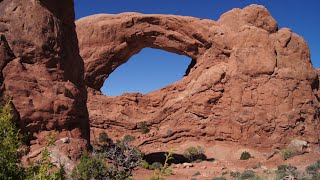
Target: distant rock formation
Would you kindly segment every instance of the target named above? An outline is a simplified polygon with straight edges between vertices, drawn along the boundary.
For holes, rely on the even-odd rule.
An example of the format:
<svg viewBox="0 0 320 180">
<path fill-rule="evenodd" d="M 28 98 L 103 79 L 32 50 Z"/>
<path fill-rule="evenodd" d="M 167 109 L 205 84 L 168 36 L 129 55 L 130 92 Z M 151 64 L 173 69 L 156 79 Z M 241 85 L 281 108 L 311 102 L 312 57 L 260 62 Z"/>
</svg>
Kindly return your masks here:
<svg viewBox="0 0 320 180">
<path fill-rule="evenodd" d="M 18 124 L 23 133 L 30 133 L 30 138 L 31 151 L 35 151 L 45 144 L 46 138 L 50 133 L 55 132 L 57 140 L 61 138 L 70 137 L 70 142 L 57 145 L 61 152 L 65 152 L 70 157 L 75 159 L 81 150 L 86 148 L 89 137 L 89 131 L 88 114 L 86 106 L 87 95 L 85 85 L 83 80 L 84 70 L 83 61 L 79 54 L 78 43 L 75 30 L 74 17 L 74 5 L 73 0 L 0 0 L 0 74 L 1 98 L 3 95 L 11 97 L 19 119 Z"/>
<path fill-rule="evenodd" d="M 311 64 L 309 48 L 304 39 L 287 28 L 278 29 L 277 23 L 264 6 L 252 5 L 242 9 L 234 9 L 222 15 L 218 21 L 170 15 L 147 15 L 135 13 L 126 13 L 115 15 L 102 14 L 83 18 L 76 22 L 80 50 L 85 66 L 85 82 L 88 87 L 88 107 L 91 130 L 107 130 L 112 137 L 128 134 L 138 137 L 136 141 L 142 146 L 155 143 L 173 143 L 193 139 L 198 139 L 210 141 L 226 141 L 262 147 L 283 147 L 295 139 L 300 139 L 316 145 L 319 141 L 319 82 L 317 72 Z M 183 79 L 171 85 L 145 95 L 136 93 L 113 97 L 104 96 L 100 91 L 104 81 L 114 70 L 145 47 L 152 47 L 187 56 L 193 59 Z M 138 131 L 138 124 L 144 120 L 151 129 L 150 133 L 143 135 Z"/>
</svg>

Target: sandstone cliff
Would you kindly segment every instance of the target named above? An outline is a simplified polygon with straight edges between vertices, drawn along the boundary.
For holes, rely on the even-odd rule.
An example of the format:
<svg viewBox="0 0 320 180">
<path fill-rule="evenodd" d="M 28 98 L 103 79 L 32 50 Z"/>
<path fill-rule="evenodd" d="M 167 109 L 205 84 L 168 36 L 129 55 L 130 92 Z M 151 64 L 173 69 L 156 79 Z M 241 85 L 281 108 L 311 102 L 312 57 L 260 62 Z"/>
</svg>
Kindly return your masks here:
<svg viewBox="0 0 320 180">
<path fill-rule="evenodd" d="M 1 91 L 1 96 L 3 95 L 11 97 L 19 118 L 18 124 L 23 133 L 30 133 L 30 139 L 31 151 L 36 150 L 43 145 L 49 133 L 55 132 L 57 134 L 56 139 L 68 137 L 72 139 L 69 144 L 56 144 L 61 151 L 67 152 L 73 158 L 79 155 L 79 151 L 86 148 L 87 140 L 89 140 L 88 115 L 86 105 L 87 98 L 85 85 L 83 79 L 83 72 L 84 68 L 82 59 L 79 55 L 78 43 L 75 30 L 74 17 L 74 5 L 73 0 L 60 0 L 56 1 L 48 0 L 2 0 L 0 4 L 0 65 L 1 75 L 0 79 Z"/>
</svg>

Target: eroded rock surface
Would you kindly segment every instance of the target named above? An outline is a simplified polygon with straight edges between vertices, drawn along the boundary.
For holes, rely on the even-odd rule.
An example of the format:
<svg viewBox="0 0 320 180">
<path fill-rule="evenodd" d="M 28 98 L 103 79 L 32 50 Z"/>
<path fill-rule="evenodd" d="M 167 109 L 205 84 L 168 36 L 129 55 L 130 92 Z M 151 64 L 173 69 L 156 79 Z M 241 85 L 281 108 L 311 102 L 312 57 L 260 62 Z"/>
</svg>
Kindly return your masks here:
<svg viewBox="0 0 320 180">
<path fill-rule="evenodd" d="M 31 139 L 30 143 L 31 147 L 31 151 L 35 151 L 45 144 L 46 139 L 50 133 L 55 132 L 55 138 L 58 139 L 68 137 L 72 138 L 72 143 L 57 145 L 61 152 L 68 153 L 69 157 L 74 158 L 79 155 L 80 150 L 86 148 L 87 140 L 89 140 L 89 132 L 88 115 L 86 105 L 86 90 L 83 78 L 83 61 L 79 54 L 78 43 L 75 31 L 74 16 L 74 5 L 73 0 L 2 0 L 0 3 L 0 66 L 1 74 L 0 78 L 1 94 L 12 98 L 13 104 L 19 116 L 18 124 L 23 133 L 30 133 Z"/>
<path fill-rule="evenodd" d="M 104 14 L 96 15 L 80 19 L 76 23 L 81 55 L 85 62 L 85 80 L 89 90 L 88 99 L 88 106 L 92 135 L 104 129 L 115 138 L 120 138 L 126 134 L 135 135 L 137 143 L 141 146 L 160 143 L 171 143 L 197 139 L 209 141 L 228 141 L 263 147 L 283 147 L 294 139 L 300 139 L 312 144 L 317 144 L 319 140 L 319 102 L 317 93 L 319 86 L 317 72 L 311 65 L 309 48 L 304 39 L 287 28 L 278 29 L 277 23 L 263 6 L 252 5 L 242 9 L 234 9 L 222 15 L 218 21 L 170 15 L 147 15 L 135 13 L 127 13 L 115 15 Z M 187 56 L 193 59 L 185 77 L 181 80 L 171 85 L 145 95 L 135 93 L 112 97 L 104 96 L 100 91 L 104 81 L 117 67 L 124 63 L 132 56 L 145 47 L 152 47 Z M 137 123 L 145 121 L 152 130 L 144 136 L 137 127 Z"/>
</svg>

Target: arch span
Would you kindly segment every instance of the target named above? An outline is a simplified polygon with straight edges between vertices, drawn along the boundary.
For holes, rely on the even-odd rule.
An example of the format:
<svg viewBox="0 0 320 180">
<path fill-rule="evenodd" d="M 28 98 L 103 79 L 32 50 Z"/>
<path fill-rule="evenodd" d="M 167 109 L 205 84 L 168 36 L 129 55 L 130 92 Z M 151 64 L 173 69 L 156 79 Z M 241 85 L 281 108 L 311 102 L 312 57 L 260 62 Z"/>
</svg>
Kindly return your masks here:
<svg viewBox="0 0 320 180">
<path fill-rule="evenodd" d="M 135 13 L 125 13 L 116 15 L 96 15 L 84 18 L 77 21 L 77 30 L 79 37 L 79 45 L 82 50 L 81 55 L 85 61 L 85 80 L 88 87 L 98 90 L 102 87 L 104 81 L 112 71 L 125 62 L 131 57 L 147 47 L 159 49 L 178 54 L 187 56 L 194 60 L 200 57 L 208 49 L 212 46 L 208 33 L 203 33 L 209 30 L 208 21 L 195 18 L 169 15 L 146 15 Z M 210 21 L 211 25 L 213 25 L 215 21 Z"/>
</svg>

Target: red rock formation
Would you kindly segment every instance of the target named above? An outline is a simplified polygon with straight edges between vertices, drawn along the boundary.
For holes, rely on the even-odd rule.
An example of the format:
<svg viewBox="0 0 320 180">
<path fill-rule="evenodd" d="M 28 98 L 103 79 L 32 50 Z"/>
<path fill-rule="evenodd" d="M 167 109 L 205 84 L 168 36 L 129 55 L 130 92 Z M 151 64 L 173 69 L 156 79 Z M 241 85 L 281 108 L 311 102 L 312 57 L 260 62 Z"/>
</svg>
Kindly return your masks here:
<svg viewBox="0 0 320 180">
<path fill-rule="evenodd" d="M 0 45 L 1 95 L 6 95 L 12 97 L 13 104 L 19 115 L 19 125 L 23 132 L 27 132 L 31 134 L 34 140 L 30 142 L 32 151 L 43 145 L 48 134 L 55 131 L 57 134 L 56 138 L 71 137 L 70 144 L 60 144 L 59 148 L 73 157 L 79 156 L 79 150 L 86 148 L 87 140 L 89 140 L 89 130 L 88 117 L 86 105 L 86 90 L 83 78 L 83 61 L 79 54 L 78 44 L 75 30 L 74 17 L 73 0 L 4 0 L 0 2 Z"/>
<path fill-rule="evenodd" d="M 169 15 L 146 15 L 134 13 L 127 13 L 116 15 L 96 15 L 80 19 L 76 23 L 81 55 L 85 62 L 85 80 L 89 90 L 88 99 L 88 108 L 92 130 L 106 130 L 114 137 L 118 135 L 129 134 L 136 136 L 138 142 L 141 146 L 153 143 L 179 142 L 190 139 L 198 139 L 210 141 L 228 141 L 263 147 L 282 147 L 295 138 L 307 141 L 313 145 L 319 142 L 319 102 L 317 98 L 318 82 L 317 74 L 311 63 L 308 45 L 301 37 L 286 28 L 278 30 L 277 23 L 263 6 L 252 5 L 242 9 L 234 9 L 222 15 L 218 21 Z M 121 96 L 113 97 L 103 96 L 100 91 L 104 81 L 117 67 L 124 63 L 132 56 L 145 47 L 152 47 L 187 56 L 193 59 L 186 76 L 181 80 L 171 85 L 148 94 L 125 94 Z M 137 129 L 137 124 L 145 120 L 151 128 L 150 134 L 142 135 Z"/>
</svg>

